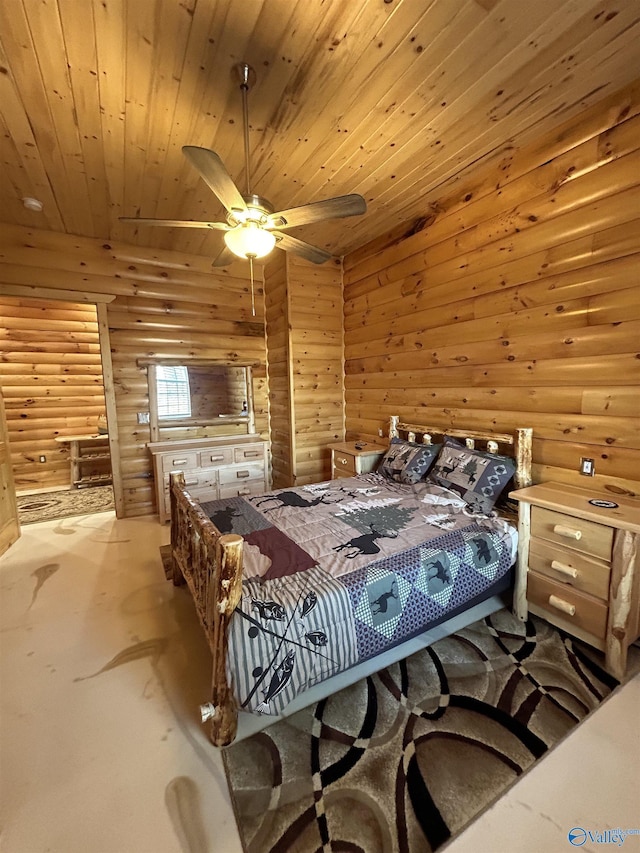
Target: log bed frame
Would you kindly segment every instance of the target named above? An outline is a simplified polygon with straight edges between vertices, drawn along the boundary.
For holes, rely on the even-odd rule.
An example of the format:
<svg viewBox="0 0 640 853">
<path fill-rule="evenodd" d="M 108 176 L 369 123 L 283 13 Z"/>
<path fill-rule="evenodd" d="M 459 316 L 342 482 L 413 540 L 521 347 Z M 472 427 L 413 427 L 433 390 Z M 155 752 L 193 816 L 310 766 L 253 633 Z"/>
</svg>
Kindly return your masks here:
<svg viewBox="0 0 640 853">
<path fill-rule="evenodd" d="M 201 707 L 202 720 L 211 719 L 210 738 L 213 744 L 222 747 L 258 731 L 283 717 L 268 717 L 241 712 L 242 724 L 238 733 L 238 710 L 233 692 L 227 680 L 226 661 L 228 642 L 228 626 L 242 593 L 242 537 L 235 534 L 221 534 L 186 488 L 183 472 L 173 472 L 170 477 L 171 523 L 171 539 L 168 575 L 175 585 L 187 583 L 191 593 L 212 654 L 212 682 L 210 702 Z M 494 597 L 429 631 L 318 685 L 296 698 L 287 708 L 286 716 L 419 650 L 504 606 L 501 599 Z M 394 415 L 390 420 L 389 437 L 398 437 L 401 433 L 414 442 L 419 434 L 423 443 L 430 444 L 446 435 L 464 439 L 468 447 L 480 447 L 490 452 L 513 456 L 516 462 L 515 481 L 518 489 L 531 484 L 532 429 L 518 429 L 511 433 L 478 432 L 403 423 Z M 518 559 L 513 606 L 516 617 L 526 618 L 526 577 Z"/>
</svg>

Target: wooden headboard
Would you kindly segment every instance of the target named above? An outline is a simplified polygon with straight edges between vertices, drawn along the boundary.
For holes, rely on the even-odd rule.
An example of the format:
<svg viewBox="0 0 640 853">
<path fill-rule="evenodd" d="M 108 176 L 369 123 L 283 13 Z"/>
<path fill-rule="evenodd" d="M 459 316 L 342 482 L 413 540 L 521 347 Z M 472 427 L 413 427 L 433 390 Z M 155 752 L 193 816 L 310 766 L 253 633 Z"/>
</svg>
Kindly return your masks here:
<svg viewBox="0 0 640 853">
<path fill-rule="evenodd" d="M 440 443 L 445 436 L 450 436 L 464 441 L 467 447 L 480 449 L 513 457 L 516 463 L 515 482 L 517 489 L 531 485 L 532 428 L 519 428 L 511 432 L 498 433 L 491 431 L 458 430 L 453 428 L 411 424 L 400 421 L 398 416 L 390 416 L 389 438 L 400 437 L 402 432 L 408 441 L 418 441 L 425 444 Z"/>
</svg>

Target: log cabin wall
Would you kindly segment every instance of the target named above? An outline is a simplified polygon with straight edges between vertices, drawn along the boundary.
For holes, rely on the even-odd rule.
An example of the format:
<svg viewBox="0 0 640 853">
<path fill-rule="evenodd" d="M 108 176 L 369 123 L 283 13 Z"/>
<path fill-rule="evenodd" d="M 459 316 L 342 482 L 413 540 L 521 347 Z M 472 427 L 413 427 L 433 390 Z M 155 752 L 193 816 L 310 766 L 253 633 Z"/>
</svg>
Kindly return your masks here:
<svg viewBox="0 0 640 853">
<path fill-rule="evenodd" d="M 329 479 L 331 475 L 328 445 L 344 437 L 342 279 L 341 264 L 327 264 L 320 267 L 286 254 L 276 258 L 267 265 L 265 273 L 266 313 L 272 440 L 274 446 L 273 467 L 273 488 L 294 485 L 304 485 Z"/>
<path fill-rule="evenodd" d="M 108 244 L 92 239 L 5 225 L 0 234 L 0 286 L 19 287 L 31 296 L 58 295 L 62 292 L 109 294 L 116 298 L 106 306 L 115 406 L 116 429 L 109 420 L 110 437 L 117 437 L 118 470 L 113 475 L 121 482 L 122 494 L 118 514 L 126 517 L 156 512 L 151 461 L 146 445 L 150 437 L 148 425 L 137 423 L 137 412 L 149 412 L 147 369 L 137 363 L 139 359 L 160 358 L 183 359 L 213 359 L 253 364 L 256 430 L 269 439 L 262 292 L 258 283 L 256 317 L 252 317 L 247 265 L 241 262 L 226 269 L 212 271 L 210 258 L 158 249 L 145 249 L 122 243 Z M 109 381 L 105 370 L 105 386 Z"/>
<path fill-rule="evenodd" d="M 289 311 L 286 262 L 283 253 L 276 252 L 265 267 L 264 277 L 265 297 L 265 314 L 267 349 L 270 420 L 272 448 L 272 485 L 274 489 L 292 485 L 294 481 L 293 438 L 294 423 L 292 401 L 290 390 L 290 368 Z"/>
<path fill-rule="evenodd" d="M 640 477 L 640 350 L 640 292 L 638 286 L 640 239 L 640 123 L 639 86 L 633 86 L 565 125 L 560 130 L 459 181 L 457 192 L 442 197 L 425 220 L 374 242 L 345 258 L 346 437 L 376 438 L 392 412 L 407 420 L 459 427 L 534 427 L 533 481 L 550 480 L 638 492 Z M 577 473 L 581 457 L 594 458 L 596 477 L 591 480 Z"/>
<path fill-rule="evenodd" d="M 70 485 L 69 445 L 56 442 L 56 437 L 97 433 L 98 417 L 106 413 L 97 317 L 95 305 L 36 299 L 23 299 L 0 296 L 0 384 L 4 392 L 7 425 L 15 486 L 17 490 L 52 488 Z"/>
<path fill-rule="evenodd" d="M 292 395 L 295 408 L 295 440 L 294 449 L 296 464 L 295 486 L 331 479 L 329 444 L 344 439 L 344 365 L 342 271 L 341 265 L 330 263 L 318 266 L 288 254 L 286 258 L 289 289 L 289 316 L 291 331 L 291 353 Z"/>
</svg>

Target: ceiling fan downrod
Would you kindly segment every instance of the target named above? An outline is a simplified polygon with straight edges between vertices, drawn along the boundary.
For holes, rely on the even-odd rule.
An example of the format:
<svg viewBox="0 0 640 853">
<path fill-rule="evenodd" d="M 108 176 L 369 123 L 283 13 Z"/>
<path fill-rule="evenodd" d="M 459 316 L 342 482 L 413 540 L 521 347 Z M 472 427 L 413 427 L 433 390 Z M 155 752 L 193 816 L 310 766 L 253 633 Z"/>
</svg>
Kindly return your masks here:
<svg viewBox="0 0 640 853">
<path fill-rule="evenodd" d="M 244 144 L 246 187 L 246 192 L 247 196 L 252 196 L 251 185 L 251 178 L 249 148 L 249 126 L 248 103 L 248 93 L 256 82 L 256 75 L 254 70 L 248 63 L 237 63 L 233 68 L 233 73 L 238 81 L 240 86 L 242 96 L 243 116 Z"/>
</svg>

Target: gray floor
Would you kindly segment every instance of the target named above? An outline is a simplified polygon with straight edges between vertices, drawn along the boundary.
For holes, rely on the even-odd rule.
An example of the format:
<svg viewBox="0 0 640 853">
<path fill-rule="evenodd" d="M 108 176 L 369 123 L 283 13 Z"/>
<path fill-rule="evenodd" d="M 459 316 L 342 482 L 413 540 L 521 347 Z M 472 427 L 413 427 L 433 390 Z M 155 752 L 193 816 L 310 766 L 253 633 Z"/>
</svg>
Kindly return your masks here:
<svg viewBox="0 0 640 853">
<path fill-rule="evenodd" d="M 4 853 L 238 853 L 241 849 L 230 805 L 220 755 L 209 743 L 197 717 L 198 704 L 208 698 L 210 657 L 186 590 L 176 590 L 164 580 L 157 548 L 168 541 L 169 530 L 152 518 L 117 521 L 111 512 L 26 526 L 21 539 L 0 560 L 1 619 L 1 755 L 2 790 L 0 847 Z M 640 676 L 608 700 L 600 710 L 510 790 L 495 806 L 446 849 L 451 853 L 501 853 L 572 850 L 566 835 L 574 825 L 589 831 L 640 828 L 640 803 L 638 795 Z M 640 851 L 640 836 L 626 838 L 623 849 Z M 602 849 L 602 845 L 586 843 L 584 850 Z"/>
</svg>

